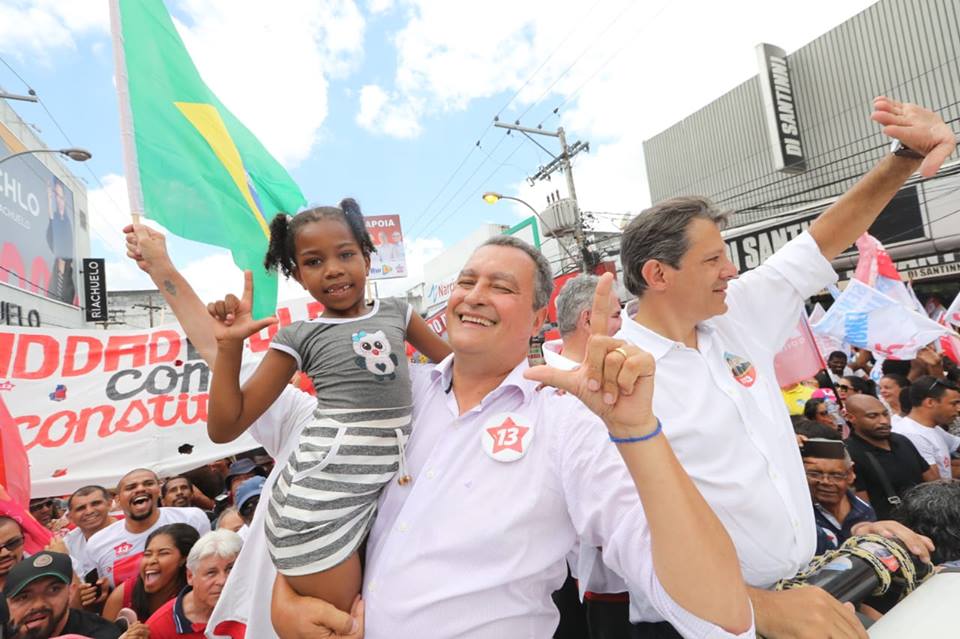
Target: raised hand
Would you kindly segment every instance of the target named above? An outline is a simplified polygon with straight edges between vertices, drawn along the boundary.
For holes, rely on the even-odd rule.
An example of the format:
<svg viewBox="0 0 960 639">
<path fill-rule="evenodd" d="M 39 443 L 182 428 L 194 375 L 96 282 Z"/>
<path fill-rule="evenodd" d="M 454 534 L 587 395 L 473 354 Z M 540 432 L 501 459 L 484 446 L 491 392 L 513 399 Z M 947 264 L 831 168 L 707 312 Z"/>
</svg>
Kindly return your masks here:
<svg viewBox="0 0 960 639">
<path fill-rule="evenodd" d="M 956 137 L 953 131 L 938 114 L 915 104 L 903 103 L 880 95 L 874 101 L 874 111 L 871 116 L 873 120 L 882 125 L 884 134 L 899 140 L 905 145 L 925 156 L 919 171 L 925 177 L 932 177 L 942 164 L 952 153 L 956 146 Z"/>
<path fill-rule="evenodd" d="M 121 229 L 125 236 L 127 256 L 135 261 L 140 269 L 150 275 L 157 267 L 169 265 L 169 257 L 166 247 L 164 234 L 149 227 L 141 224 L 130 224 Z"/>
<path fill-rule="evenodd" d="M 252 312 L 253 278 L 250 270 L 244 270 L 244 289 L 240 299 L 230 293 L 222 300 L 207 304 L 208 313 L 215 319 L 214 336 L 218 342 L 227 341 L 241 341 L 278 321 L 276 317 L 269 317 L 258 320 L 253 319 Z"/>
<path fill-rule="evenodd" d="M 525 372 L 525 377 L 576 395 L 592 411 L 603 419 L 611 433 L 619 438 L 649 434 L 657 424 L 652 409 L 654 361 L 649 354 L 630 344 L 607 336 L 608 309 L 613 277 L 609 272 L 601 277 L 596 289 L 591 315 L 591 331 L 584 363 L 575 370 L 565 371 L 546 366 L 534 367 Z"/>
</svg>

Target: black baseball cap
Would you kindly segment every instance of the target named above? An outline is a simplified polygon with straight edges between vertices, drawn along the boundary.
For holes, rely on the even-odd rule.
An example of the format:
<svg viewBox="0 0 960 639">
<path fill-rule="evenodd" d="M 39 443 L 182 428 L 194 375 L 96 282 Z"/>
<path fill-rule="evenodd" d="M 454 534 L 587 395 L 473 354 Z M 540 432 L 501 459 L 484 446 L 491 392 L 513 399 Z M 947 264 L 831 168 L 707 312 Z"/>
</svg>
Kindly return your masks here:
<svg viewBox="0 0 960 639">
<path fill-rule="evenodd" d="M 68 554 L 44 551 L 22 560 L 14 566 L 6 576 L 3 593 L 6 598 L 14 597 L 25 587 L 37 579 L 46 576 L 52 576 L 58 578 L 64 583 L 70 585 L 73 575 L 72 563 Z"/>
</svg>

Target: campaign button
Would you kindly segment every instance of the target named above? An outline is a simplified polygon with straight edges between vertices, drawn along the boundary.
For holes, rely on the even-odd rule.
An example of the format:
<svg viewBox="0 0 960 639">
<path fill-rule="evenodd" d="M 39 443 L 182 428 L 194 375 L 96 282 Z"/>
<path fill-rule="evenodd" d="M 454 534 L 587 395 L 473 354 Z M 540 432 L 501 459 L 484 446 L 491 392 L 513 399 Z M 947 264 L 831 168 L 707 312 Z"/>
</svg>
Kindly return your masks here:
<svg viewBox="0 0 960 639">
<path fill-rule="evenodd" d="M 500 462 L 513 462 L 523 457 L 529 448 L 534 434 L 534 430 L 529 420 L 515 413 L 502 413 L 489 420 L 481 430 L 480 435 L 482 447 L 485 453 L 493 459 Z"/>
</svg>

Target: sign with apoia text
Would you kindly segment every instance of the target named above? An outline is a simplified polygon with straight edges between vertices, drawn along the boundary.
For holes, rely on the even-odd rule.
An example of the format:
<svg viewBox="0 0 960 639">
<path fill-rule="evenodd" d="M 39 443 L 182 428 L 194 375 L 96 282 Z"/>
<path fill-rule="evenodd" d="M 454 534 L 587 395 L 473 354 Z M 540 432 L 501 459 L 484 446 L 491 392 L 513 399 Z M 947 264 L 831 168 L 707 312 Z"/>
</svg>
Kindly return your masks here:
<svg viewBox="0 0 960 639">
<path fill-rule="evenodd" d="M 404 240 L 399 215 L 382 215 L 378 216 L 364 216 L 365 226 L 377 251 L 371 255 L 369 278 L 374 280 L 406 277 L 408 273 L 405 260 Z"/>
<path fill-rule="evenodd" d="M 108 320 L 107 305 L 105 262 L 104 258 L 83 258 L 84 307 L 85 321 L 90 322 L 104 322 Z"/>
<path fill-rule="evenodd" d="M 791 173 L 798 173 L 806 170 L 805 154 L 802 144 L 794 89 L 789 70 L 785 50 L 769 44 L 762 43 L 756 46 L 759 68 L 759 77 L 773 160 L 776 169 Z"/>
</svg>

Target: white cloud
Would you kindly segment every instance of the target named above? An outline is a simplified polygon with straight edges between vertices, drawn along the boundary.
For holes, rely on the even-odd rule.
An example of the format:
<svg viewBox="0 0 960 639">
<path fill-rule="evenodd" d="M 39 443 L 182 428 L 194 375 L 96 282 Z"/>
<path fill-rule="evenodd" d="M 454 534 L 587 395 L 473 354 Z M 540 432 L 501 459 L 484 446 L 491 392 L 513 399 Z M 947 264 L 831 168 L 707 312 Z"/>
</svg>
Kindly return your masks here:
<svg viewBox="0 0 960 639">
<path fill-rule="evenodd" d="M 360 109 L 356 117 L 357 124 L 372 132 L 385 134 L 395 138 L 406 139 L 416 137 L 421 131 L 415 108 L 410 100 L 401 102 L 390 96 L 378 85 L 364 85 L 361 90 L 359 96 Z"/>
<path fill-rule="evenodd" d="M 394 0 L 367 0 L 367 9 L 370 14 L 375 15 L 383 14 L 389 12 L 394 8 L 395 4 Z"/>
<path fill-rule="evenodd" d="M 91 33 L 106 33 L 109 29 L 108 3 L 103 0 L 11 0 L 7 0 L 0 5 L 0 53 L 8 54 L 20 59 L 32 58 L 41 60 L 45 64 L 52 64 L 54 52 L 59 49 L 76 49 L 75 37 Z"/>
<path fill-rule="evenodd" d="M 295 166 L 310 154 L 328 113 L 328 88 L 330 78 L 342 77 L 357 64 L 361 55 L 365 23 L 355 3 L 349 0 L 336 0 L 320 3 L 310 0 L 288 0 L 272 3 L 267 11 L 259 0 L 236 0 L 226 3 L 207 0 L 182 0 L 181 6 L 187 19 L 185 24 L 178 22 L 178 29 L 206 83 L 231 110 L 283 164 Z"/>
</svg>

